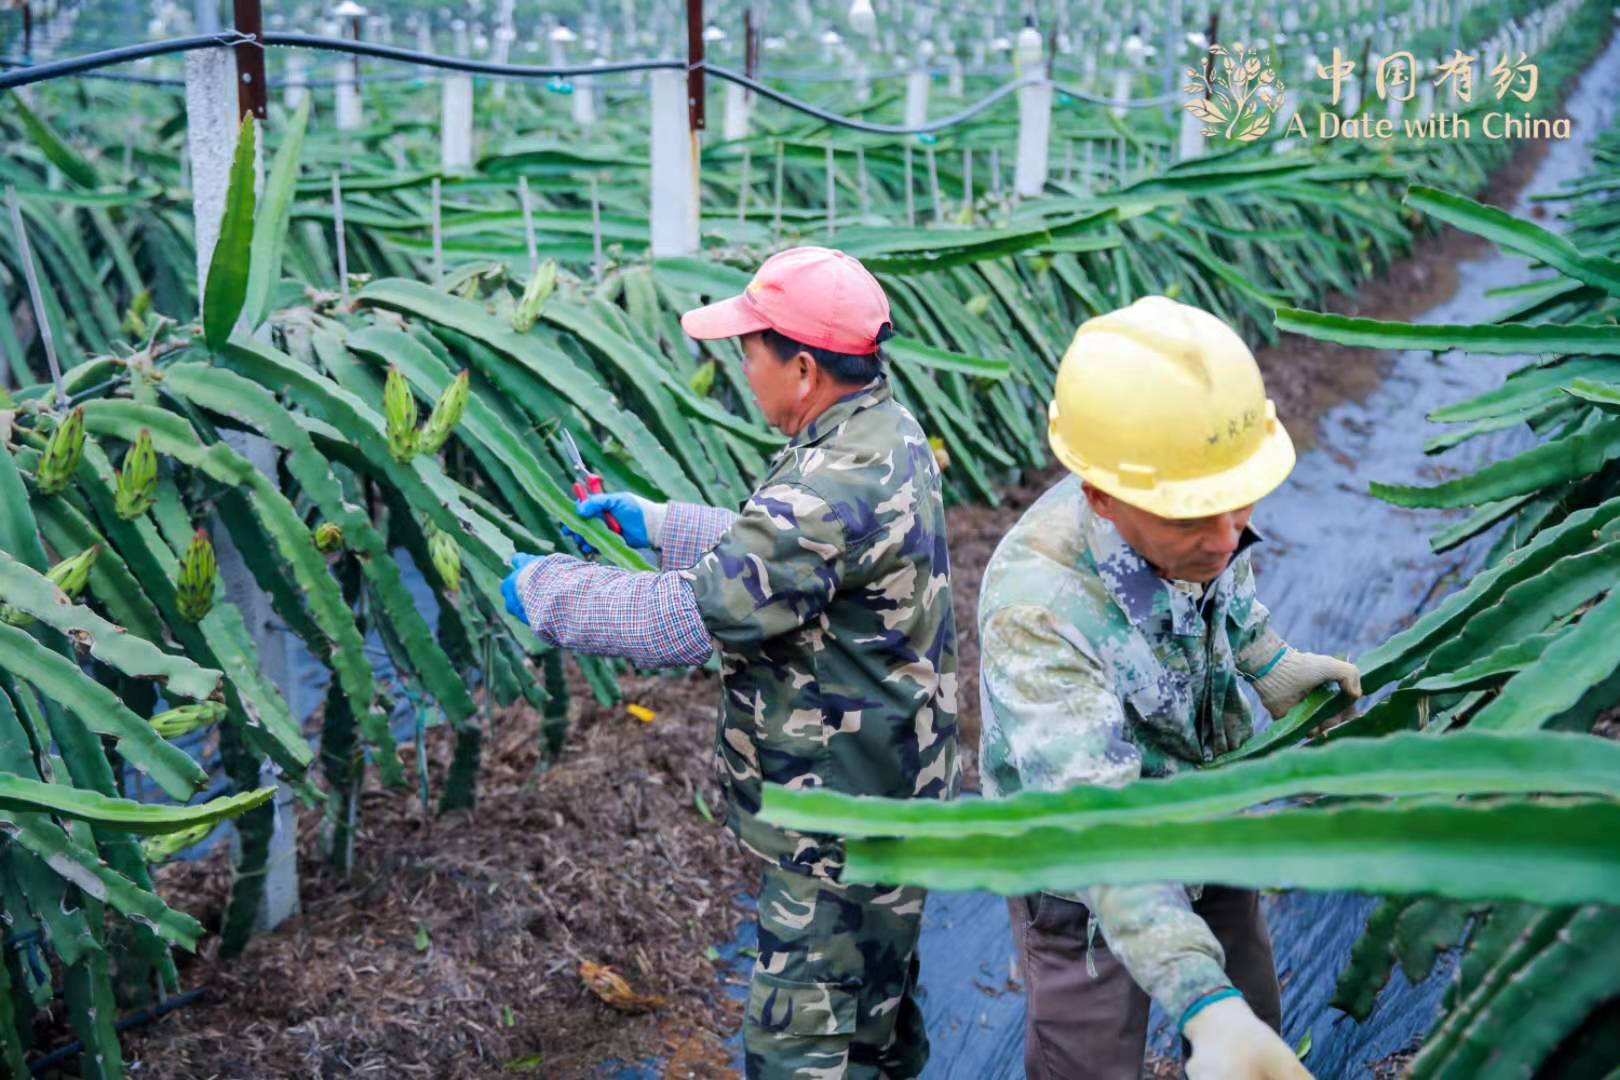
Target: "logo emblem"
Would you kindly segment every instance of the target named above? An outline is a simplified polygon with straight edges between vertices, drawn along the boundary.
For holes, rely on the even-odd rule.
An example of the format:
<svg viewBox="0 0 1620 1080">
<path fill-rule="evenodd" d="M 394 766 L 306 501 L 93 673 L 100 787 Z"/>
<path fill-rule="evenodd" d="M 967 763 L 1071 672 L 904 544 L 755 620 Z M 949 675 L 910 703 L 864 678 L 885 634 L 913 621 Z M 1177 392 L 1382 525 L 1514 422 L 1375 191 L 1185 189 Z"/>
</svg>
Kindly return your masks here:
<svg viewBox="0 0 1620 1080">
<path fill-rule="evenodd" d="M 1203 123 L 1203 133 L 1207 138 L 1219 135 L 1237 142 L 1251 142 L 1260 138 L 1270 129 L 1274 113 L 1281 105 L 1285 86 L 1270 68 L 1269 56 L 1247 53 L 1244 45 L 1238 43 L 1230 50 L 1218 43 L 1210 47 L 1203 68 L 1189 67 L 1185 69 L 1189 81 L 1182 89 L 1191 97 L 1184 105 L 1185 110 Z"/>
</svg>

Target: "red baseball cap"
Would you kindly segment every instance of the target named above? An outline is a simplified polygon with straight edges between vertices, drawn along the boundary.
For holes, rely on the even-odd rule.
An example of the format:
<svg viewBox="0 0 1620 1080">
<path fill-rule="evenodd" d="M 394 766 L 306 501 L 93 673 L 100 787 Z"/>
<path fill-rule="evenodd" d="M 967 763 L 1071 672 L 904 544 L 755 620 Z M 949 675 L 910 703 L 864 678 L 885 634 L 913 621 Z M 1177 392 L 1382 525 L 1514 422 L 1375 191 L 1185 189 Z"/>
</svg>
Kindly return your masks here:
<svg viewBox="0 0 1620 1080">
<path fill-rule="evenodd" d="M 838 250 L 803 245 L 777 253 L 764 262 L 743 294 L 684 313 L 680 322 L 684 331 L 696 339 L 727 338 L 772 329 L 801 344 L 851 355 L 871 355 L 879 350 L 881 328 L 891 323 L 890 307 L 881 286 L 857 259 Z"/>
</svg>

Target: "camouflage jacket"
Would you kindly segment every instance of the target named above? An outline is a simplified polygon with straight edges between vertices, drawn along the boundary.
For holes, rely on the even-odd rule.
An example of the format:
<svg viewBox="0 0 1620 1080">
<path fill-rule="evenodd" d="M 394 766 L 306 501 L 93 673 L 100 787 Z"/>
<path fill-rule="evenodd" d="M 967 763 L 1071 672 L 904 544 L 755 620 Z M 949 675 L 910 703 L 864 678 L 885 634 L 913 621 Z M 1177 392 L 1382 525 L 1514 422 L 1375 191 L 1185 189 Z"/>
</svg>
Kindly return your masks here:
<svg viewBox="0 0 1620 1080">
<path fill-rule="evenodd" d="M 881 378 L 829 407 L 774 459 L 770 472 L 717 543 L 683 572 L 720 657 L 724 693 L 717 759 L 729 800 L 729 822 L 745 846 L 786 869 L 835 878 L 842 865 L 842 847 L 830 837 L 800 834 L 758 821 L 763 782 L 888 797 L 952 798 L 958 792 L 957 647 L 939 470 L 923 432 Z"/>
<path fill-rule="evenodd" d="M 986 797 L 1003 797 L 1024 789 L 1060 789 L 1082 784 L 1118 785 L 1143 777 L 1161 777 L 1202 764 L 1239 746 L 1253 734 L 1253 718 L 1238 680 L 1263 667 L 1268 612 L 1256 598 L 1247 547 L 1259 538 L 1249 531 L 1228 568 L 1207 587 L 1162 579 L 1121 537 L 1112 524 L 1091 511 L 1077 477 L 1068 477 L 1046 492 L 999 543 L 982 580 L 979 613 L 982 712 L 981 769 Z M 1181 885 L 1095 886 L 1073 895 L 1093 912 L 1106 941 L 1141 986 L 1175 1018 L 1203 993 L 1227 984 L 1222 950 Z"/>
</svg>

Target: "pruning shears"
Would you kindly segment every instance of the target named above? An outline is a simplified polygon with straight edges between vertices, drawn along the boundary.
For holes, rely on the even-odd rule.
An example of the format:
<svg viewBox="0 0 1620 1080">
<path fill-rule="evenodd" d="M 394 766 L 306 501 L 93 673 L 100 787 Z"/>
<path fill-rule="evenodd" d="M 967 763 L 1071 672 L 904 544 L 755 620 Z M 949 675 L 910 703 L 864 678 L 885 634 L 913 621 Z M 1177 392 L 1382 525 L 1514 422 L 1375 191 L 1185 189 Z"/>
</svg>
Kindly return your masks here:
<svg viewBox="0 0 1620 1080">
<path fill-rule="evenodd" d="M 585 464 L 571 433 L 565 430 L 561 433 L 566 453 L 574 469 L 577 478 L 572 485 L 572 492 L 578 500 L 585 500 L 588 495 L 602 493 L 604 489 L 600 475 L 590 472 Z M 603 511 L 602 518 L 605 524 L 616 534 L 622 534 L 623 530 L 611 512 Z"/>
</svg>

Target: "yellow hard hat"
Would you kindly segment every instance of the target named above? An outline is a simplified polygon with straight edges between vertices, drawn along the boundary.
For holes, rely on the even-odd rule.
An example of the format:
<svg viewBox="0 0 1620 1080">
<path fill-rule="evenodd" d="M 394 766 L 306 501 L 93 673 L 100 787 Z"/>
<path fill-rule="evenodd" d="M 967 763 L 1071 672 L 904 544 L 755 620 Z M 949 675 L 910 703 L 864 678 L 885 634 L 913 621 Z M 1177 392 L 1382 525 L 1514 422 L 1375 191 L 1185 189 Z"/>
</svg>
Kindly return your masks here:
<svg viewBox="0 0 1620 1080">
<path fill-rule="evenodd" d="M 1061 361 L 1049 410 L 1049 440 L 1057 459 L 1085 481 L 1129 504 L 1168 519 L 1204 517 L 1248 506 L 1279 486 L 1294 466 L 1295 454 L 1291 439 L 1278 419 L 1251 351 L 1228 325 L 1203 310 L 1157 295 L 1082 323 Z"/>
</svg>

